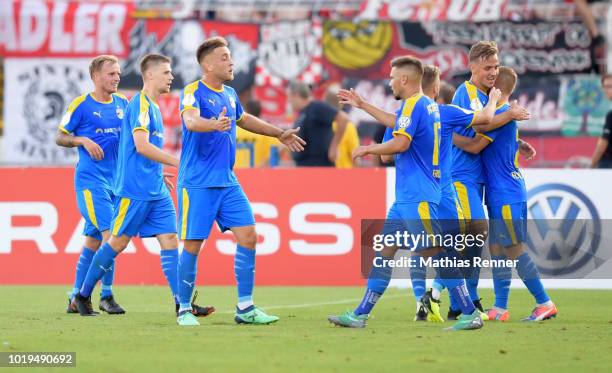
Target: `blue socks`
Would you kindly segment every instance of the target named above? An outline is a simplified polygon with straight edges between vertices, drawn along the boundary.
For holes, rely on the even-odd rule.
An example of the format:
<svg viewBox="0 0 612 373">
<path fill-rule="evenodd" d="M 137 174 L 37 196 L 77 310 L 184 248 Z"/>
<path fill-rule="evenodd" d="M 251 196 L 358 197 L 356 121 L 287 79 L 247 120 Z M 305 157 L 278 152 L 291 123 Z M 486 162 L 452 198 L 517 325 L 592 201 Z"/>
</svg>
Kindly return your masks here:
<svg viewBox="0 0 612 373">
<path fill-rule="evenodd" d="M 509 267 L 493 267 L 492 270 L 493 283 L 494 287 L 495 299 L 494 307 L 497 308 L 506 310 L 508 307 L 508 302 L 511 282 L 512 276 L 512 269 Z M 492 260 L 505 260 L 508 258 L 504 255 L 491 255 Z"/>
<path fill-rule="evenodd" d="M 478 288 L 480 273 L 480 267 L 469 267 L 463 269 L 464 277 L 466 280 L 466 284 L 471 300 L 474 301 L 480 300 L 477 288 Z M 468 249 L 466 258 L 470 260 L 473 264 L 473 257 L 481 257 L 483 248 L 482 246 L 475 244 Z"/>
<path fill-rule="evenodd" d="M 116 253 L 108 243 L 104 243 L 97 251 L 93 257 L 90 267 L 80 290 L 80 294 L 85 297 L 90 297 L 93 290 L 96 284 L 103 276 L 107 272 L 112 270 L 114 265 L 114 260 L 118 253 Z"/>
<path fill-rule="evenodd" d="M 191 298 L 193 293 L 197 270 L 197 260 L 198 256 L 190 253 L 183 249 L 180 256 L 178 267 L 178 294 L 180 307 L 180 311 L 191 310 Z"/>
<path fill-rule="evenodd" d="M 174 249 L 164 250 L 162 249 L 160 253 L 160 258 L 161 262 L 162 270 L 167 280 L 171 290 L 174 299 L 176 304 L 180 303 L 179 302 L 178 279 L 178 249 Z"/>
<path fill-rule="evenodd" d="M 464 279 L 462 277 L 461 271 L 457 268 L 450 266 L 441 266 L 437 268 L 441 283 L 449 290 L 450 296 L 455 298 L 458 303 L 459 308 L 464 315 L 470 315 L 474 312 L 475 308 L 467 290 Z M 455 252 L 447 252 L 443 251 L 433 257 L 434 260 L 443 260 L 444 258 L 448 258 L 452 259 L 457 256 Z"/>
<path fill-rule="evenodd" d="M 416 301 L 416 302 L 420 302 L 422 298 L 426 291 L 426 269 L 421 263 L 421 257 L 416 255 L 415 255 L 410 258 L 413 265 L 409 268 L 412 286 L 413 291 Z"/>
<path fill-rule="evenodd" d="M 104 298 L 109 297 L 113 295 L 112 290 L 112 285 L 114 280 L 115 266 L 115 258 L 113 258 L 112 262 L 112 266 L 110 270 L 106 271 L 102 277 L 101 282 L 101 298 Z"/>
<path fill-rule="evenodd" d="M 535 299 L 538 304 L 543 304 L 551 300 L 550 299 L 545 290 L 541 281 L 539 271 L 527 252 L 525 252 L 517 258 L 518 260 L 516 269 L 519 276 Z"/>
<path fill-rule="evenodd" d="M 388 286 L 392 273 L 392 268 L 388 266 L 375 267 L 373 266 L 369 275 L 366 292 L 362 301 L 353 312 L 357 315 L 369 314 Z M 393 258 L 384 258 L 388 260 Z"/>
<path fill-rule="evenodd" d="M 78 293 L 84 281 L 88 271 L 95 252 L 90 249 L 84 246 L 80 256 L 76 268 L 75 280 L 73 289 L 71 299 Z"/>
<path fill-rule="evenodd" d="M 250 249 L 237 245 L 237 248 L 234 260 L 234 269 L 238 295 L 238 305 L 237 303 L 238 310 L 244 310 L 252 306 L 253 302 L 252 298 L 254 283 L 255 256 L 256 252 L 254 249 Z"/>
</svg>

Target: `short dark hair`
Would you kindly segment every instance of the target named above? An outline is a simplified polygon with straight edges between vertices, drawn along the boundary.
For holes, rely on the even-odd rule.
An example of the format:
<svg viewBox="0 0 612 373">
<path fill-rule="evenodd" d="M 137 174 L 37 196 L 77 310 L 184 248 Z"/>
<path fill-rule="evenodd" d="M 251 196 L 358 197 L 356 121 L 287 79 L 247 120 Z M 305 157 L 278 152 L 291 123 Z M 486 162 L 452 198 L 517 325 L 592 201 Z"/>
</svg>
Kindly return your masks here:
<svg viewBox="0 0 612 373">
<path fill-rule="evenodd" d="M 425 65 L 424 68 L 424 72 L 421 84 L 423 90 L 427 90 L 431 88 L 434 83 L 440 76 L 440 70 L 437 66 L 431 65 Z"/>
<path fill-rule="evenodd" d="M 216 48 L 223 47 L 228 47 L 229 45 L 225 38 L 219 36 L 215 36 L 217 37 L 212 37 L 205 40 L 198 48 L 196 54 L 197 60 L 199 65 L 203 59 L 209 54 L 213 52 Z"/>
<path fill-rule="evenodd" d="M 441 81 L 440 88 L 439 97 L 443 102 L 445 104 L 451 104 L 456 90 L 454 86 L 445 81 Z"/>
<path fill-rule="evenodd" d="M 470 48 L 469 55 L 469 63 L 474 62 L 478 60 L 485 60 L 492 56 L 497 55 L 499 52 L 496 41 L 480 41 L 475 44 Z"/>
<path fill-rule="evenodd" d="M 171 63 L 171 59 L 166 56 L 158 54 L 147 54 L 141 59 L 140 66 L 140 70 L 142 75 L 144 76 L 145 72 L 152 67 L 158 65 L 162 63 Z"/>
<path fill-rule="evenodd" d="M 91 62 L 89 68 L 90 77 L 93 78 L 93 74 L 100 71 L 105 63 L 108 62 L 115 63 L 119 64 L 118 58 L 112 55 L 102 55 L 95 57 Z"/>
<path fill-rule="evenodd" d="M 502 93 L 509 94 L 513 92 L 516 86 L 517 81 L 518 77 L 516 73 L 512 68 L 506 66 L 502 66 L 499 68 L 499 72 L 495 82 L 495 87 L 501 90 Z"/>
<path fill-rule="evenodd" d="M 424 73 L 424 69 L 423 64 L 420 59 L 410 56 L 402 56 L 394 58 L 391 62 L 391 67 L 402 68 L 409 68 L 415 71 L 418 77 L 418 78 L 422 79 Z"/>
<path fill-rule="evenodd" d="M 262 109 L 261 102 L 255 99 L 249 99 L 251 100 L 247 101 L 245 106 L 246 112 L 254 116 L 259 117 L 261 114 Z"/>
</svg>

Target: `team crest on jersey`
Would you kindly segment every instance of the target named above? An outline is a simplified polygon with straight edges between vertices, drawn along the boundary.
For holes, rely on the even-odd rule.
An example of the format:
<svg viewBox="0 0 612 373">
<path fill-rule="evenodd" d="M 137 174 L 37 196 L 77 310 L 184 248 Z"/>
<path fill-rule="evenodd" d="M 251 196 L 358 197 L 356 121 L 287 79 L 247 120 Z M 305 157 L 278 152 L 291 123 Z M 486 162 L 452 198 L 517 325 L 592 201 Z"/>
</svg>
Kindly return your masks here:
<svg viewBox="0 0 612 373">
<path fill-rule="evenodd" d="M 191 93 L 187 93 L 183 98 L 182 102 L 183 106 L 192 106 L 195 102 L 195 98 L 193 94 Z"/>
<path fill-rule="evenodd" d="M 483 108 L 483 107 L 479 99 L 477 98 L 475 98 L 471 100 L 470 105 L 471 109 L 474 111 L 482 110 Z"/>
<path fill-rule="evenodd" d="M 148 111 L 144 111 L 146 112 L 141 112 L 138 118 L 138 120 L 141 126 L 144 127 L 148 127 L 149 125 L 150 120 Z"/>
<path fill-rule="evenodd" d="M 116 114 L 118 119 L 123 119 L 124 115 L 124 112 L 122 108 L 118 107 L 116 109 Z"/>
<path fill-rule="evenodd" d="M 230 105 L 231 107 L 235 109 L 236 108 L 236 104 L 235 99 L 231 96 L 229 97 Z"/>
<path fill-rule="evenodd" d="M 398 125 L 400 129 L 404 129 L 408 128 L 411 124 L 411 118 L 406 116 L 401 116 L 398 121 Z"/>
</svg>

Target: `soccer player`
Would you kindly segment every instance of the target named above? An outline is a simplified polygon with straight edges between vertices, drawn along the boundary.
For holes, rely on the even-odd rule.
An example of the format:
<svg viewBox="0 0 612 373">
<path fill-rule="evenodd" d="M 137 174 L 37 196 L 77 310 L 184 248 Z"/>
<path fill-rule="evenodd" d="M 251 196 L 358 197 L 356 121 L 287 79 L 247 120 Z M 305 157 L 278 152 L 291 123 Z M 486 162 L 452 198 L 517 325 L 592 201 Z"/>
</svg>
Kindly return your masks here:
<svg viewBox="0 0 612 373">
<path fill-rule="evenodd" d="M 397 116 L 393 133 L 394 138 L 386 143 L 358 147 L 352 155 L 356 158 L 369 154 L 378 155 L 396 155 L 396 200 L 388 213 L 384 232 L 389 234 L 389 229 L 397 230 L 396 221 L 401 221 L 401 229 L 405 229 L 414 234 L 425 232 L 429 235 L 440 234 L 437 222 L 438 205 L 440 201 L 440 156 L 439 152 L 440 124 L 438 105 L 430 98 L 424 95 L 421 87 L 424 70 L 421 61 L 409 56 L 395 58 L 391 63 L 390 84 L 395 97 L 403 101 Z M 364 328 L 369 314 L 389 284 L 392 268 L 384 264 L 385 260 L 392 259 L 399 246 L 392 246 L 381 250 L 379 266 L 373 265 L 363 300 L 355 310 L 338 316 L 331 316 L 327 319 L 336 326 Z M 482 318 L 470 300 L 459 269 L 452 265 L 442 265 L 438 269 L 442 281 L 457 298 L 462 308 L 463 314 L 452 329 L 457 330 L 477 329 L 482 327 Z M 445 251 L 437 244 L 420 243 L 412 249 L 417 253 L 417 262 L 422 257 L 430 257 L 439 262 L 454 261 L 457 257 L 454 250 Z M 385 122 L 395 116 L 376 108 L 371 110 Z"/>
<path fill-rule="evenodd" d="M 93 316 L 90 295 L 95 284 L 111 267 L 116 256 L 126 248 L 132 237 L 138 234 L 142 237 L 157 237 L 161 247 L 161 258 L 162 268 L 175 298 L 178 293 L 177 277 L 178 259 L 178 242 L 176 230 L 176 214 L 169 191 L 173 186 L 168 176 L 163 174 L 162 165 L 178 167 L 178 159 L 162 150 L 164 133 L 162 117 L 157 101 L 160 95 L 168 93 L 173 79 L 169 58 L 161 55 L 151 54 L 143 58 L 140 66 L 144 84 L 143 89 L 132 98 L 127 107 L 122 124 L 114 192 L 116 197 L 110 238 L 95 254 L 80 291 L 75 297 L 76 306 L 81 316 Z M 212 308 L 207 308 L 203 311 L 206 315 L 211 312 Z"/>
<path fill-rule="evenodd" d="M 77 262 L 75 280 L 73 290 L 68 302 L 67 313 L 78 313 L 74 299 L 82 285 L 95 253 L 103 242 L 107 242 L 113 211 L 114 194 L 112 190 L 117 162 L 120 125 L 128 102 L 126 97 L 117 93 L 121 73 L 119 62 L 115 56 L 101 55 L 92 60 L 89 67 L 90 76 L 94 84 L 94 91 L 76 98 L 72 101 L 60 123 L 56 138 L 57 145 L 65 147 L 78 147 L 79 159 L 75 172 L 75 189 L 79 211 L 85 220 L 83 233 L 85 237 L 83 249 Z M 114 260 L 101 280 L 101 296 L 99 309 L 110 314 L 122 314 L 126 311 L 115 301 L 112 290 L 114 275 Z"/>
<path fill-rule="evenodd" d="M 456 128 L 461 129 L 474 124 L 482 124 L 489 123 L 493 117 L 499 92 L 492 91 L 493 98 L 482 111 L 476 112 L 463 109 L 453 105 L 439 105 L 441 126 L 440 149 L 440 166 L 441 176 L 440 180 L 441 198 L 437 217 L 443 222 L 444 229 L 449 232 L 457 232 L 464 229 L 463 215 L 453 186 L 451 173 L 452 167 L 451 147 L 453 130 Z M 435 281 L 432 291 L 425 292 L 426 269 L 417 261 L 410 269 L 412 286 L 417 306 L 415 321 L 444 321 L 439 311 L 440 296 L 443 286 L 439 280 Z M 383 142 L 393 139 L 392 129 L 399 114 L 386 112 L 367 102 L 353 90 L 341 90 L 338 95 L 342 103 L 361 108 L 380 121 L 387 127 Z M 441 90 L 440 71 L 435 65 L 425 65 L 422 83 L 423 93 L 431 99 L 437 100 Z M 504 123 L 512 119 L 510 115 L 525 109 L 518 106 L 493 120 Z M 389 162 L 391 156 L 382 155 L 383 162 Z M 482 307 L 478 303 L 474 302 L 476 308 Z M 451 318 L 456 320 L 458 314 Z M 421 302 L 425 295 L 424 302 Z"/>
<path fill-rule="evenodd" d="M 517 273 L 535 299 L 537 304 L 530 316 L 522 321 L 542 321 L 556 316 L 558 310 L 546 292 L 541 281 L 538 269 L 524 248 L 526 237 L 527 207 L 527 194 L 524 179 L 518 165 L 519 147 L 519 135 L 516 121 L 512 121 L 492 131 L 493 126 L 474 126 L 479 131 L 488 130 L 475 138 L 457 137 L 455 144 L 471 154 L 481 153 L 486 177 L 486 194 L 488 211 L 491 222 L 490 249 L 493 258 L 504 256 L 517 262 Z M 509 111 L 508 101 L 516 85 L 517 74 L 510 67 L 500 67 L 495 86 L 502 91 L 501 105 L 497 112 Z M 505 287 L 503 292 L 497 289 L 495 306 L 488 311 L 488 317 L 492 320 L 505 321 L 509 319 L 507 307 L 509 287 Z M 493 268 L 494 280 L 501 279 L 509 283 L 511 279 L 511 267 Z"/>
<path fill-rule="evenodd" d="M 179 264 L 179 289 L 180 309 L 177 321 L 181 325 L 199 325 L 198 321 L 189 313 L 189 300 L 193 289 L 192 285 L 195 280 L 198 254 L 209 235 L 215 220 L 222 231 L 231 230 L 237 242 L 234 269 L 237 284 L 238 300 L 234 320 L 240 324 L 269 324 L 277 321 L 278 317 L 267 314 L 253 303 L 254 272 L 257 237 L 252 208 L 233 171 L 236 147 L 236 126 L 257 134 L 274 137 L 294 151 L 302 151 L 305 142 L 296 135 L 299 128 L 284 131 L 243 111 L 235 90 L 223 83 L 233 79 L 233 62 L 227 42 L 223 37 L 214 37 L 206 40 L 199 46 L 196 57 L 202 70 L 202 79 L 187 85 L 181 94 L 180 109 L 183 123 L 182 152 L 178 180 L 179 225 L 180 239 L 185 241 Z"/>
<path fill-rule="evenodd" d="M 474 234 L 485 234 L 487 230 L 487 224 L 483 204 L 483 197 L 485 178 L 483 167 L 480 155 L 466 152 L 457 147 L 452 147 L 453 162 L 452 175 L 455 187 L 468 227 L 468 231 Z M 453 104 L 463 108 L 475 111 L 481 110 L 488 103 L 488 93 L 494 85 L 498 74 L 499 63 L 497 43 L 491 41 L 480 41 L 472 46 L 469 52 L 469 65 L 471 72 L 471 78 L 459 86 L 453 99 Z M 480 301 L 477 289 L 479 277 L 479 267 L 475 267 L 467 282 L 468 290 L 473 301 Z M 510 286 L 510 281 L 494 281 L 494 290 L 496 296 Z M 473 257 L 481 256 L 482 247 L 476 244 L 466 249 L 466 255 Z M 471 126 L 454 132 L 460 135 L 470 137 L 477 136 L 472 126 Z M 520 147 L 522 153 L 528 157 L 532 155 L 534 151 L 529 144 L 523 143 Z M 505 259 L 502 257 L 494 259 Z"/>
</svg>

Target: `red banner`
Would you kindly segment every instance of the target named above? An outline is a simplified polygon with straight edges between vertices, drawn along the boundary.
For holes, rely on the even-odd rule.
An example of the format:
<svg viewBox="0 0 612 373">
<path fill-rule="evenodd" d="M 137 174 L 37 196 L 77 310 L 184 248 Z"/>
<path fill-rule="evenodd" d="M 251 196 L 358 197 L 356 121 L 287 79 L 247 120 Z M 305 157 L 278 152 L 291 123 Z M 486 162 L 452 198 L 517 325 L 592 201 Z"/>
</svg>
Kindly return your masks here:
<svg viewBox="0 0 612 373">
<path fill-rule="evenodd" d="M 378 169 L 337 170 L 333 169 L 244 169 L 236 172 L 252 204 L 256 218 L 259 237 L 256 280 L 258 285 L 356 285 L 361 283 L 360 266 L 360 220 L 366 218 L 385 218 L 386 170 Z M 73 170 L 69 168 L 2 168 L 0 176 L 7 183 L 0 193 L 0 284 L 68 284 L 73 281 L 74 271 L 82 243 L 81 228 L 81 217 L 77 209 L 72 180 Z M 116 281 L 120 284 L 165 284 L 158 253 L 159 247 L 154 239 L 135 239 L 132 246 L 117 258 Z M 213 227 L 213 232 L 199 258 L 198 283 L 210 285 L 234 285 L 233 262 L 234 243 L 230 234 L 222 234 Z"/>
<path fill-rule="evenodd" d="M 12 57 L 90 57 L 102 54 L 112 54 L 124 58 L 130 50 L 128 31 L 135 21 L 129 16 L 133 6 L 132 2 L 118 0 L 101 2 L 97 1 L 72 1 L 68 2 L 44 0 L 8 0 L 11 4 L 0 7 L 0 55 Z"/>
</svg>

